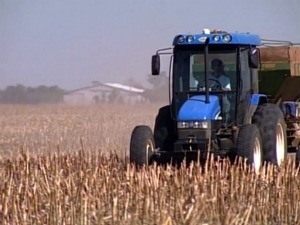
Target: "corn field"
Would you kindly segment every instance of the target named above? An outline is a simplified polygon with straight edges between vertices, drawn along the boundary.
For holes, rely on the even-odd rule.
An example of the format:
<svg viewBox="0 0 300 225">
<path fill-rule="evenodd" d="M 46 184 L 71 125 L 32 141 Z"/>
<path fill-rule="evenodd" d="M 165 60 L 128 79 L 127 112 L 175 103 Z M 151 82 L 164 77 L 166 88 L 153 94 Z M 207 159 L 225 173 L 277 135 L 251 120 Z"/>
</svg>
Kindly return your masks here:
<svg viewBox="0 0 300 225">
<path fill-rule="evenodd" d="M 18 106 L 2 105 L 0 109 L 1 113 L 0 172 L 0 224 L 81 224 L 157 224 L 161 225 L 198 224 L 202 225 L 229 224 L 299 224 L 300 182 L 298 171 L 294 169 L 291 157 L 282 168 L 267 167 L 258 175 L 242 169 L 242 160 L 233 166 L 226 162 L 220 164 L 209 161 L 204 168 L 196 163 L 187 167 L 184 163 L 180 168 L 153 166 L 137 169 L 124 160 L 129 147 L 130 133 L 136 124 L 145 124 L 152 127 L 159 105 L 137 106 L 105 105 L 81 107 L 59 105 L 55 106 Z"/>
</svg>

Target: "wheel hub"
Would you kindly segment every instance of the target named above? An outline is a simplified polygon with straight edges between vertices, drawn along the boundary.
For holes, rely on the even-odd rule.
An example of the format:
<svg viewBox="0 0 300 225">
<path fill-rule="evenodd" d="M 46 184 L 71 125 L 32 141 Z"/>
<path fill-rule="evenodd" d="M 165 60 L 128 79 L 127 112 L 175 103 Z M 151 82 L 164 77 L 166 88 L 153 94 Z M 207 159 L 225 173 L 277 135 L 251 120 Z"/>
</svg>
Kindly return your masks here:
<svg viewBox="0 0 300 225">
<path fill-rule="evenodd" d="M 282 124 L 278 123 L 277 125 L 276 140 L 276 153 L 277 165 L 280 166 L 283 162 L 285 158 L 285 154 L 284 137 L 284 133 L 283 129 Z"/>
<path fill-rule="evenodd" d="M 151 153 L 153 153 L 154 149 L 153 142 L 150 140 L 148 140 L 146 146 L 146 154 L 147 164 L 149 164 L 149 161 L 151 157 Z"/>
<path fill-rule="evenodd" d="M 253 157 L 253 161 L 255 173 L 259 173 L 259 172 L 262 162 L 261 146 L 258 138 L 256 138 L 255 140 L 254 147 L 254 151 L 253 149 L 254 154 Z"/>
</svg>

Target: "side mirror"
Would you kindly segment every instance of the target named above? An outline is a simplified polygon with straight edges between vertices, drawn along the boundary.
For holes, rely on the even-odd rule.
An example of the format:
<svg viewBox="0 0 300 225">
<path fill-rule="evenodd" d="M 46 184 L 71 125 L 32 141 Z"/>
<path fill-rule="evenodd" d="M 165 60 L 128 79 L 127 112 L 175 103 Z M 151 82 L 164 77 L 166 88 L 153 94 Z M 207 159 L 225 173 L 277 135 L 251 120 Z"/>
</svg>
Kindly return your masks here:
<svg viewBox="0 0 300 225">
<path fill-rule="evenodd" d="M 157 54 L 152 56 L 152 60 L 151 64 L 152 68 L 151 67 L 152 71 L 152 75 L 159 75 L 160 71 L 160 56 Z"/>
<path fill-rule="evenodd" d="M 259 50 L 256 48 L 251 48 L 248 52 L 248 60 L 249 68 L 258 68 L 259 66 Z"/>
</svg>

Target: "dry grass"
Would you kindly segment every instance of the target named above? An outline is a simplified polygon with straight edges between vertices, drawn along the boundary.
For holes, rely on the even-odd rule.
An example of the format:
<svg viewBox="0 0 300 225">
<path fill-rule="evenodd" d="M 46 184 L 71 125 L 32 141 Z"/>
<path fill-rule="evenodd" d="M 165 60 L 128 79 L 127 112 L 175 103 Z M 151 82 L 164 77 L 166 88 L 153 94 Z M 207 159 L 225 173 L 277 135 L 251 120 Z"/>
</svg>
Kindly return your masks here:
<svg viewBox="0 0 300 225">
<path fill-rule="evenodd" d="M 25 147 L 31 152 L 36 154 L 55 151 L 59 147 L 61 151 L 68 152 L 72 152 L 81 149 L 81 142 L 83 142 L 85 149 L 101 151 L 117 151 L 122 154 L 128 149 L 131 131 L 136 124 L 144 123 L 153 127 L 154 118 L 159 106 L 154 105 L 138 106 L 106 105 L 83 107 L 67 106 L 61 105 L 53 106 L 49 105 L 39 106 L 22 106 L 0 105 L 0 125 L 1 129 L 0 144 L 0 154 L 3 156 L 13 156 L 20 148 Z"/>
<path fill-rule="evenodd" d="M 143 123 L 152 126 L 158 106 L 153 105 L 138 107 L 110 106 L 89 107 L 45 106 L 30 107 L 26 106 L 1 106 L 1 125 L 2 129 L 0 169 L 0 224 L 163 224 L 291 224 L 300 224 L 299 212 L 300 192 L 299 176 L 289 163 L 279 171 L 271 168 L 260 176 L 245 173 L 241 169 L 224 164 L 222 169 L 211 166 L 208 172 L 195 165 L 189 168 L 176 169 L 169 167 L 164 169 L 156 166 L 137 171 L 132 167 L 124 165 L 123 160 L 112 154 L 105 154 L 111 150 L 123 153 L 128 147 L 131 129 L 137 124 Z"/>
</svg>

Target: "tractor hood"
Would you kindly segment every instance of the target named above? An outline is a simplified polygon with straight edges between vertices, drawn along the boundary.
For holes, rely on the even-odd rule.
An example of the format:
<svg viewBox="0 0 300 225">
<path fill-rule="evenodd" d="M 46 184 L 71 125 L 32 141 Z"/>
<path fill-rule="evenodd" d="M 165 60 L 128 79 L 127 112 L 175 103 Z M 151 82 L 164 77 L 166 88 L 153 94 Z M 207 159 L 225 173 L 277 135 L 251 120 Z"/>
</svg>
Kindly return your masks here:
<svg viewBox="0 0 300 225">
<path fill-rule="evenodd" d="M 178 119 L 179 121 L 200 120 L 212 120 L 216 119 L 221 109 L 219 100 L 218 96 L 214 96 L 214 95 L 209 96 L 209 103 L 205 104 L 205 95 L 196 95 L 186 100 L 183 104 L 179 110 L 178 115 Z"/>
</svg>

